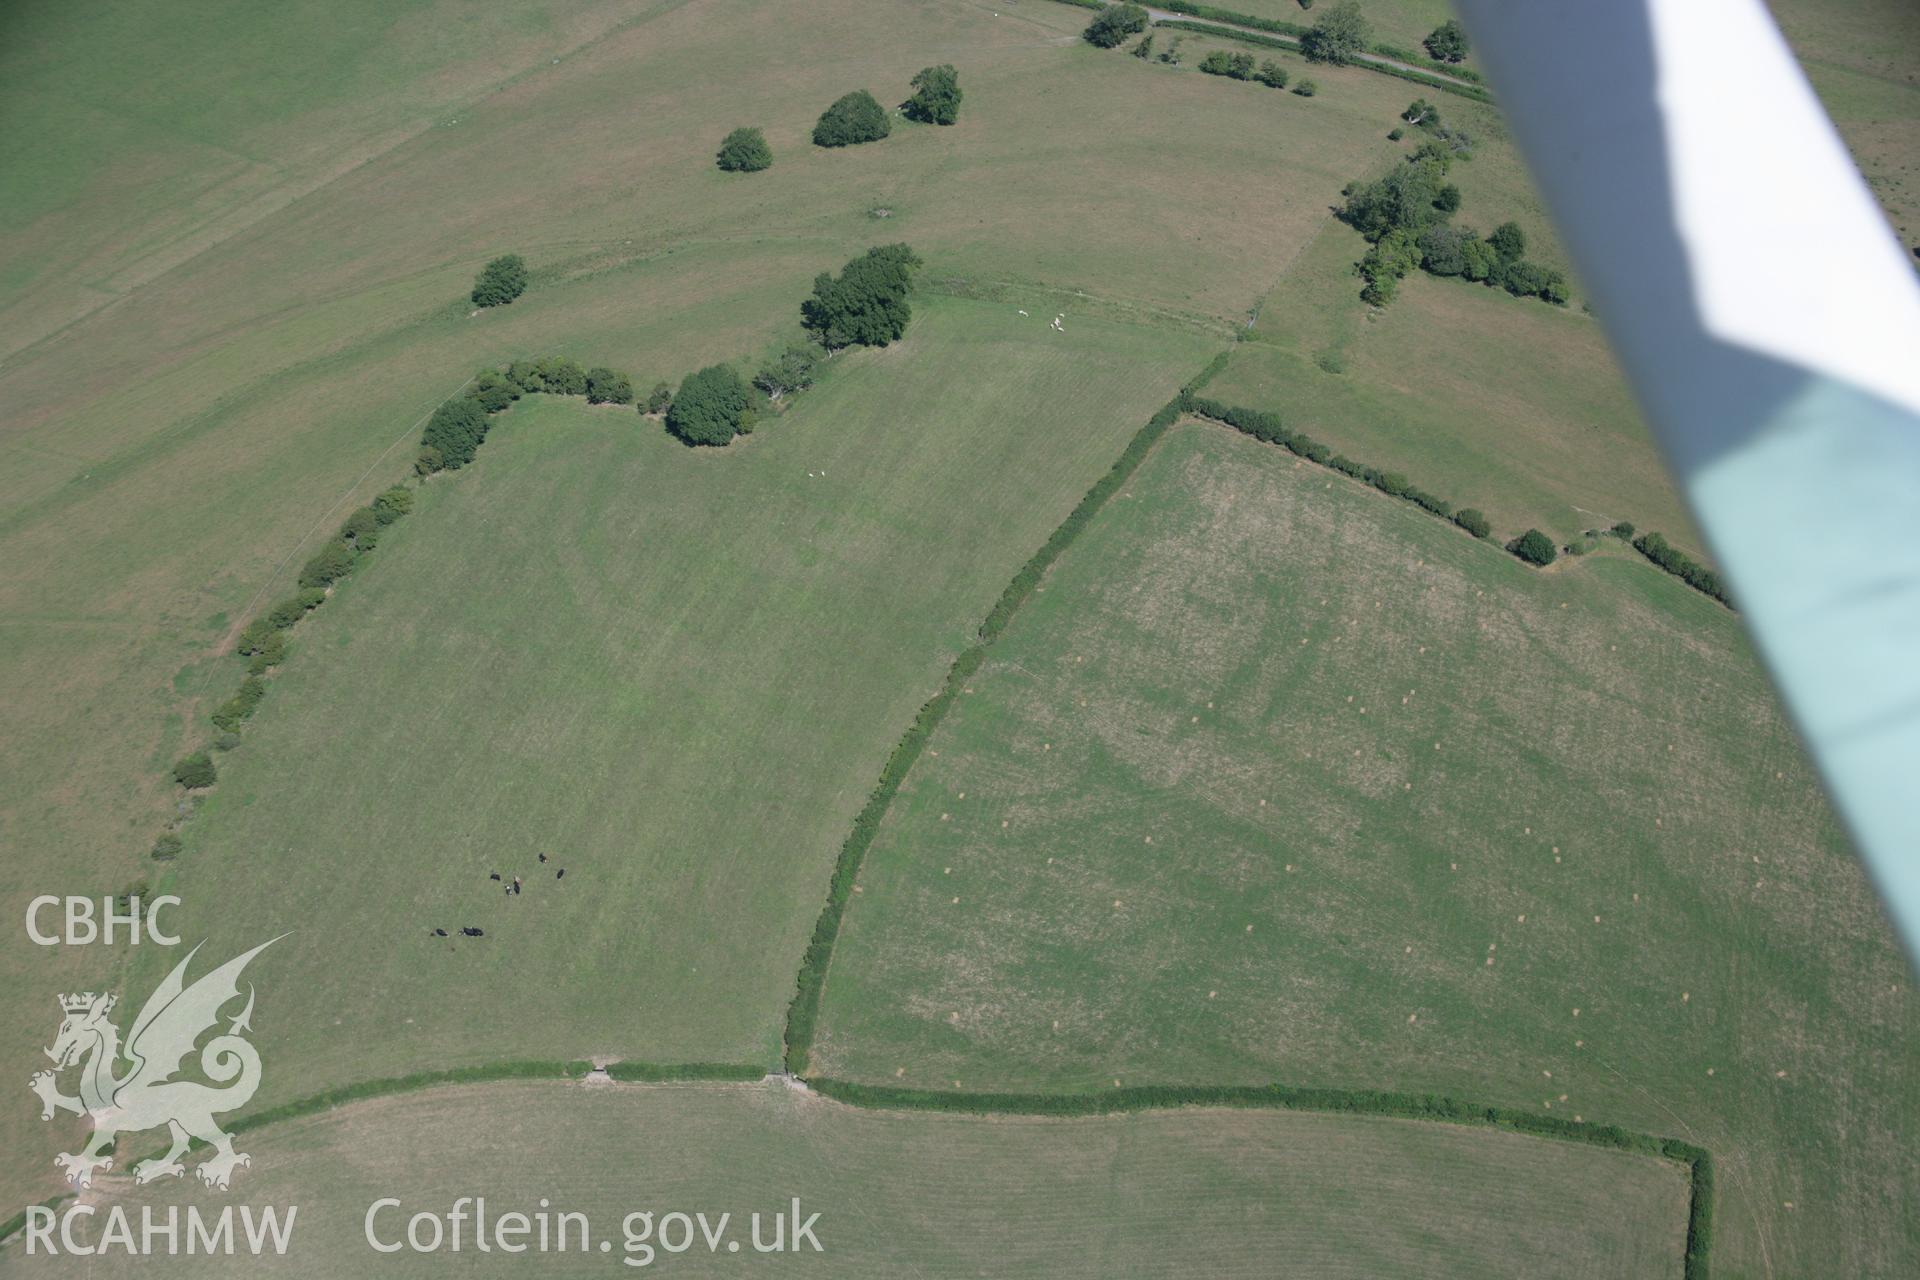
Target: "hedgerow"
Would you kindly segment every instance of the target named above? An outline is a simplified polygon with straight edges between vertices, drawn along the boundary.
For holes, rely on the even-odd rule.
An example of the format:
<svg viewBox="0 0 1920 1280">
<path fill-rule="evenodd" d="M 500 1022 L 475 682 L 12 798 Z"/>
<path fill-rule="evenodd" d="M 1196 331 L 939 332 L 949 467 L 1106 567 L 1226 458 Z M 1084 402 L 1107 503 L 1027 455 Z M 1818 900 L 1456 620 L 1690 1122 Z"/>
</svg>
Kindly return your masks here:
<svg viewBox="0 0 1920 1280">
<path fill-rule="evenodd" d="M 210 718 L 215 726 L 225 732 L 237 732 L 241 725 L 251 716 L 265 696 L 266 684 L 259 676 L 250 674 L 243 681 L 235 695 L 213 713 Z"/>
<path fill-rule="evenodd" d="M 1648 532 L 1633 539 L 1631 545 L 1649 560 L 1667 572 L 1679 578 L 1693 588 L 1731 608 L 1733 603 L 1717 573 L 1673 547 L 1658 532 Z"/>
<path fill-rule="evenodd" d="M 872 1109 L 998 1115 L 1084 1117 L 1183 1107 L 1223 1107 L 1369 1115 L 1498 1128 L 1675 1161 L 1687 1166 L 1690 1174 L 1689 1225 L 1683 1274 L 1686 1280 L 1708 1280 L 1712 1235 L 1713 1166 L 1710 1152 L 1685 1141 L 1641 1133 L 1606 1124 L 1589 1124 L 1512 1107 L 1463 1102 L 1443 1095 L 1280 1085 L 1250 1086 L 1198 1085 L 1139 1086 L 1085 1093 L 999 1093 L 911 1089 L 818 1077 L 807 1081 L 812 1090 L 848 1105 Z"/>
<path fill-rule="evenodd" d="M 1454 505 L 1448 500 L 1416 487 L 1402 473 L 1379 470 L 1331 452 L 1327 446 L 1302 433 L 1285 428 L 1278 415 L 1265 411 L 1246 409 L 1188 394 L 1183 397 L 1186 410 L 1199 416 L 1223 423 L 1264 442 L 1281 445 L 1301 457 L 1353 477 L 1389 495 L 1411 503 L 1444 520 L 1451 520 L 1479 537 L 1485 537 L 1490 530 L 1479 511 L 1469 508 L 1456 515 Z"/>
<path fill-rule="evenodd" d="M 938 692 L 921 709 L 884 764 L 879 779 L 837 854 L 824 905 L 804 954 L 786 1023 L 785 1060 L 788 1070 L 799 1075 L 806 1070 L 833 948 L 859 869 L 898 788 L 967 679 L 979 669 L 991 647 L 1052 564 L 1117 489 L 1130 477 L 1149 451 L 1179 417 L 1187 398 L 1185 391 L 1145 423 L 1107 473 L 1101 477 L 1010 582 L 981 625 L 977 642 L 958 654 Z M 1198 385 L 1214 375 L 1225 359 L 1220 357 L 1192 381 Z"/>
<path fill-rule="evenodd" d="M 607 1065 L 605 1071 L 613 1080 L 627 1082 L 723 1081 L 758 1081 L 767 1074 L 766 1068 L 760 1064 L 700 1062 L 664 1064 L 636 1061 L 617 1061 Z"/>
</svg>

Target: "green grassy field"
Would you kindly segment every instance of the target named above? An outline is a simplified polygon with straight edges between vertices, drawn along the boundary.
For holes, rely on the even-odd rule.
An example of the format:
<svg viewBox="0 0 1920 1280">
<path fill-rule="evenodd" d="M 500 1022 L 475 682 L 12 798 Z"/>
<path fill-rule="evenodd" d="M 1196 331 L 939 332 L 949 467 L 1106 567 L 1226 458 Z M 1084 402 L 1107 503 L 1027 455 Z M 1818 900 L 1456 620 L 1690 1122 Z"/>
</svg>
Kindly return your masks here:
<svg viewBox="0 0 1920 1280">
<path fill-rule="evenodd" d="M 1905 966 L 1729 613 L 1622 556 L 1597 556 L 1541 574 L 1421 513 L 1215 425 L 1177 427 L 1027 603 L 906 781 L 867 860 L 833 960 L 815 1066 L 826 1074 L 926 1087 L 1094 1089 L 1165 1082 L 1288 1083 L 1443 1093 L 1692 1138 L 1720 1159 L 1717 1274 L 1897 1274 L 1920 1245 L 1900 1206 L 1916 1175 L 1899 1136 L 1920 1114 L 1908 1053 L 1914 1022 Z"/>
<path fill-rule="evenodd" d="M 1626 518 L 1701 556 L 1700 542 L 1595 319 L 1580 306 L 1554 307 L 1475 284 L 1414 273 L 1388 308 L 1363 305 L 1352 267 L 1368 246 L 1354 230 L 1329 216 L 1260 305 L 1256 320 L 1207 394 L 1226 402 L 1273 410 L 1339 451 L 1385 469 L 1399 470 L 1460 505 L 1483 508 L 1505 537 L 1535 525 L 1563 542 Z M 1527 232 L 1528 258 L 1565 271 L 1571 267 L 1497 111 L 1448 98 L 1440 103 L 1442 118 L 1478 140 L 1473 159 L 1456 163 L 1449 176 L 1464 192 L 1459 222 L 1484 232 L 1511 219 Z M 1399 149 L 1410 149 L 1422 135 L 1415 130 Z"/>
<path fill-rule="evenodd" d="M 1351 265 L 1364 243 L 1344 225 L 1331 224 L 1297 260 L 1265 305 L 1251 340 L 1241 343 L 1207 393 L 1223 402 L 1272 410 L 1331 447 L 1381 468 L 1402 471 L 1422 487 L 1487 513 L 1504 538 L 1534 525 L 1563 542 L 1626 518 L 1700 555 L 1700 543 L 1648 430 L 1621 379 L 1597 322 L 1576 310 L 1551 307 L 1458 281 L 1418 276 L 1406 280 L 1392 306 L 1372 312 L 1356 299 Z"/>
<path fill-rule="evenodd" d="M 299 636 L 166 883 L 212 953 L 294 931 L 260 962 L 261 1105 L 408 1069 L 515 1057 L 743 1058 L 768 1063 L 828 868 L 886 753 L 983 610 L 1149 413 L 1240 330 L 1219 397 L 1269 409 L 1367 460 L 1519 526 L 1574 531 L 1589 510 L 1692 540 L 1589 318 L 1443 281 L 1413 280 L 1377 320 L 1346 268 L 1364 247 L 1329 216 L 1341 190 L 1408 146 L 1384 136 L 1418 87 L 1361 69 L 1316 68 L 1313 100 L 1090 49 L 1084 9 L 1030 2 L 819 0 L 787 16 L 750 1 L 14 6 L 0 41 L 0 912 L 39 894 L 114 891 L 161 870 L 143 856 L 178 798 L 166 772 L 238 680 L 234 632 L 279 595 L 315 539 L 406 470 L 421 418 L 483 363 L 554 351 L 629 370 L 642 388 L 725 357 L 745 362 L 796 332 L 797 303 L 817 274 L 874 243 L 909 240 L 929 261 L 908 339 L 836 362 L 821 386 L 748 442 L 690 454 L 630 412 L 524 403 L 499 423 L 476 469 L 437 482 Z M 1030 791 L 1023 805 L 1069 796 L 985 889 L 927 898 L 926 869 L 880 849 L 855 911 L 823 1049 L 832 1067 L 883 1081 L 1356 1076 L 1527 1103 L 1534 1058 L 1565 1050 L 1555 999 L 1577 979 L 1610 1053 L 1575 1100 L 1640 1129 L 1688 1133 L 1721 1155 L 1730 1268 L 1781 1275 L 1835 1242 L 1857 1271 L 1897 1271 L 1910 1256 L 1911 1168 L 1890 1136 L 1913 1115 L 1885 937 L 1727 616 L 1624 554 L 1539 576 L 1399 508 L 1334 487 L 1353 514 L 1312 556 L 1253 535 L 1199 564 L 1218 535 L 1160 460 L 996 652 L 1047 671 L 1100 596 L 1095 635 L 1237 659 L 1242 687 L 1275 699 L 1209 741 L 1128 734 L 1199 694 L 1157 670 L 1115 668 L 1109 761 L 1015 760 L 1050 712 L 984 698 L 930 758 L 896 817 L 944 836 L 948 765 L 989 772 L 973 795 Z M 1678 1252 L 1671 1166 L 1490 1133 L 1311 1117 L 1161 1116 L 1060 1125 L 876 1116 L 747 1091 L 651 1095 L 573 1120 L 575 1093 L 502 1085 L 299 1121 L 271 1184 L 308 1195 L 320 1219 L 387 1170 L 447 1172 L 515 1149 L 501 1194 L 535 1194 L 546 1171 L 623 1168 L 656 1127 L 726 1193 L 771 1145 L 797 1186 L 843 1166 L 863 1243 L 847 1269 L 893 1274 L 921 1256 L 954 1270 L 1108 1274 L 1141 1255 L 1266 1274 L 1276 1256 L 1319 1274 L 1666 1274 Z M 1412 629 L 1437 620 L 1472 638 L 1405 713 L 1462 740 L 1430 811 L 1380 793 L 1398 738 L 1355 738 L 1378 755 L 1341 776 L 1293 760 L 1248 726 L 1319 732 L 1340 709 L 1314 679 L 1396 671 Z M 1909 86 L 1873 41 L 1889 0 L 1807 19 L 1815 79 L 1897 179 L 1913 139 Z M 171 956 L 14 947 L 4 970 L 0 1072 L 43 1067 L 57 990 L 149 987 Z M 1378 643 L 1308 675 L 1254 654 L 1355 550 L 1383 554 L 1379 599 L 1405 599 Z M 1520 805 L 1610 837 L 1620 806 L 1649 796 L 1675 707 L 1680 789 L 1660 828 L 1550 882 L 1497 881 L 1512 835 L 1499 821 Z M 1176 849 L 1225 838 L 1234 860 L 1172 880 L 1188 864 L 1127 862 L 1114 918 L 1026 875 L 1036 841 L 1127 845 L 1164 795 Z M 1517 218 L 1530 258 L 1565 265 L 1494 112 L 1448 98 L 1448 119 L 1483 139 L 1457 171 L 1471 225 Z M 952 130 L 898 123 L 886 142 L 820 151 L 805 138 L 825 104 L 851 87 L 892 104 L 922 66 L 950 61 L 967 91 Z M 1553 919 L 1604 897 L 1611 925 L 1625 866 L 1651 896 L 1643 933 L 1559 925 L 1536 962 L 1505 933 L 1501 965 L 1464 976 L 1497 905 Z M 0 1199 L 47 1195 L 75 1129 L 0 1110 Z M 1329 534 L 1246 475 L 1277 465 L 1179 435 L 1256 525 Z M 1250 780 L 1285 777 L 1310 902 L 1281 891 L 1258 815 L 1235 815 Z M 471 312 L 474 271 L 497 252 L 529 257 L 535 287 L 510 308 Z M 766 174 L 717 174 L 719 137 L 739 123 L 766 129 L 777 163 Z M 1369 3 L 1381 37 L 1410 44 L 1443 15 L 1427 0 Z M 1503 604 L 1503 613 L 1417 585 L 1404 546 Z M 1652 636 L 1616 660 L 1566 630 L 1570 620 Z M 1435 949 L 1405 972 L 1367 954 L 1384 937 Z M 1476 896 L 1436 870 L 1442 846 L 1472 850 Z M 1515 745 L 1529 714 L 1560 725 L 1550 751 Z M 1672 973 L 1701 974 L 1686 1011 L 1667 1008 Z M 370 1165 L 365 1143 L 426 1117 Z M 1311 616 L 1311 647 L 1340 626 L 1331 606 Z"/>
<path fill-rule="evenodd" d="M 779 1023 L 837 844 L 888 748 L 1007 578 L 1170 390 L 1206 362 L 1211 342 L 1088 318 L 1058 334 L 1006 304 L 944 299 L 925 303 L 906 340 L 885 351 L 849 354 L 826 382 L 737 448 L 689 451 L 631 410 L 534 398 L 505 415 L 474 469 L 429 484 L 424 502 L 310 624 L 188 837 L 167 887 L 183 895 L 181 929 L 218 952 L 291 931 L 271 954 L 276 1010 L 262 1043 L 280 1062 L 260 1096 L 268 1104 L 359 1079 L 502 1059 L 603 1056 L 777 1062 Z M 491 873 L 525 876 L 525 893 L 509 900 Z M 428 936 L 481 926 L 484 942 Z"/>
<path fill-rule="evenodd" d="M 8 673 L 9 734 L 0 740 L 0 830 L 10 849 L 0 906 L 18 918 L 31 894 L 116 891 L 152 869 L 143 856 L 175 796 L 165 769 L 207 733 L 203 717 L 234 679 L 220 648 L 257 602 L 285 589 L 304 543 L 403 472 L 421 417 L 479 364 L 552 349 L 630 369 L 643 386 L 727 357 L 748 359 L 793 331 L 809 280 L 875 242 L 905 238 L 928 257 L 931 287 L 995 293 L 1086 316 L 1155 322 L 1168 336 L 1126 353 L 1165 372 L 1152 404 L 1198 364 L 1194 334 L 1225 335 L 1314 231 L 1345 175 L 1385 159 L 1372 77 L 1350 96 L 1239 95 L 1201 75 L 1106 57 L 1077 40 L 1078 11 L 1047 4 L 1018 17 L 940 0 L 875 8 L 842 0 L 810 6 L 808 23 L 768 23 L 758 5 L 712 0 L 626 12 L 635 22 L 554 62 L 545 36 L 519 47 L 526 56 L 452 114 L 415 113 L 430 126 L 250 221 L 244 193 L 209 187 L 204 214 L 246 223 L 0 362 L 0 395 L 8 405 L 0 480 L 0 660 Z M 950 131 L 904 125 L 883 145 L 830 154 L 803 142 L 820 107 L 857 83 L 902 94 L 914 69 L 947 58 L 962 67 L 967 115 Z M 77 252 L 94 203 L 139 218 L 101 192 L 82 148 L 42 154 L 34 183 L 74 199 L 2 234 L 8 261 L 33 261 L 70 226 Z M 324 85 L 291 83 L 273 110 L 183 106 L 196 132 L 233 146 L 255 126 L 333 146 Z M 96 30 L 82 10 L 41 10 L 35 40 L 96 49 L 101 78 L 144 51 L 141 23 Z M 537 284 L 510 308 L 470 317 L 464 294 L 480 261 L 509 247 L 528 254 Z M 98 955 L 26 948 L 12 969 L 34 992 L 103 982 Z M 746 120 L 765 125 L 779 159 L 751 180 L 714 172 L 710 152 L 727 129 Z M 46 1025 L 39 997 L 0 1006 L 1 1064 L 29 1070 Z M 79 271 L 54 264 L 36 281 L 0 280 L 0 304 L 33 315 L 39 287 Z M 59 96 L 21 93 L 16 138 L 58 126 Z M 238 23 L 227 56 L 256 65 L 263 27 Z M 1248 168 L 1288 177 L 1236 202 Z M 1117 442 L 1145 415 L 1128 411 L 1099 424 Z M 1130 216 L 1089 235 L 1124 189 Z M 1022 420 L 1051 423 L 1053 405 L 1021 404 Z M 173 234 L 156 193 L 151 235 Z M 97 270 L 111 275 L 132 260 L 109 255 Z"/>
<path fill-rule="evenodd" d="M 1493 1131 L 1363 1118 L 1197 1109 L 1071 1121 L 857 1111 L 775 1086 L 602 1086 L 529 1083 L 448 1089 L 369 1102 L 247 1135 L 246 1203 L 299 1205 L 294 1248 L 285 1259 L 176 1259 L 172 1268 L 197 1274 L 444 1274 L 451 1262 L 477 1273 L 527 1269 L 531 1259 L 463 1254 L 377 1256 L 364 1242 L 362 1218 L 377 1197 L 401 1197 L 406 1211 L 444 1212 L 458 1196 L 485 1196 L 491 1213 L 535 1210 L 538 1200 L 587 1215 L 596 1240 L 609 1237 L 621 1259 L 623 1219 L 632 1211 L 732 1213 L 732 1236 L 750 1241 L 750 1213 L 770 1213 L 799 1196 L 823 1249 L 751 1261 L 797 1274 L 843 1276 L 960 1275 L 1098 1277 L 1186 1272 L 1220 1276 L 1371 1277 L 1408 1274 L 1495 1277 L 1677 1276 L 1686 1191 L 1678 1165 Z M 654 1262 L 673 1274 L 738 1274 L 742 1258 L 701 1246 Z M 619 1263 L 596 1251 L 539 1258 L 540 1274 L 607 1273 Z M 209 1202 L 194 1187 L 114 1187 L 124 1204 Z M 18 1239 L 0 1253 L 21 1274 L 61 1274 L 71 1261 L 26 1259 Z M 93 1262 L 94 1274 L 119 1274 L 114 1258 Z M 166 1260 L 126 1270 L 170 1273 Z"/>
</svg>

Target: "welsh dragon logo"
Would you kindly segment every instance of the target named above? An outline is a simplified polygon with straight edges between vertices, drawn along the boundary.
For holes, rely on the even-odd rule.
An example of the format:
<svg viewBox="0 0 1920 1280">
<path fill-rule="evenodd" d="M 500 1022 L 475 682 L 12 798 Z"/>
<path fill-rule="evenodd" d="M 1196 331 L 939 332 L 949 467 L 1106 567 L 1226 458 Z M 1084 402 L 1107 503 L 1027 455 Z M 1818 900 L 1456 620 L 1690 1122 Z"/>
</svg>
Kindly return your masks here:
<svg viewBox="0 0 1920 1280">
<path fill-rule="evenodd" d="M 273 939 L 240 955 L 187 986 L 183 978 L 199 946 L 177 964 L 140 1009 L 122 1047 L 118 1030 L 109 1019 L 117 997 L 89 992 L 58 997 L 64 1017 L 53 1046 L 45 1051 L 56 1067 L 34 1074 L 29 1085 L 42 1101 L 44 1121 L 62 1110 L 92 1118 L 93 1136 L 80 1151 L 54 1157 L 73 1187 L 88 1187 L 95 1171 L 112 1168 L 111 1151 L 118 1135 L 167 1126 L 172 1146 L 165 1155 L 134 1166 L 136 1184 L 185 1173 L 181 1158 L 195 1138 L 215 1148 L 195 1171 L 210 1188 L 227 1190 L 234 1170 L 251 1162 L 215 1122 L 213 1114 L 242 1108 L 257 1090 L 261 1073 L 259 1053 L 242 1035 L 249 1028 L 255 997 L 249 984 L 245 1008 L 199 1050 L 199 1070 L 217 1086 L 175 1078 L 205 1031 L 217 1027 L 221 1008 L 240 996 L 238 981 L 243 970 Z M 78 1097 L 59 1093 L 57 1074 L 79 1066 Z"/>
</svg>

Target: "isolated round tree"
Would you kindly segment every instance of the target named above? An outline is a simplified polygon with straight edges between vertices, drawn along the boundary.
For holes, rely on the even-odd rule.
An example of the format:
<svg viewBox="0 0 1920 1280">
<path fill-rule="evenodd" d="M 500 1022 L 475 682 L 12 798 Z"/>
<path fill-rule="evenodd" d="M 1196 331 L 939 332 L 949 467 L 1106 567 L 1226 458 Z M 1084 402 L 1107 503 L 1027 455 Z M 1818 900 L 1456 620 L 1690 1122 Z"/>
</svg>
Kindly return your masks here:
<svg viewBox="0 0 1920 1280">
<path fill-rule="evenodd" d="M 726 172 L 757 172 L 769 168 L 774 158 L 760 128 L 742 127 L 733 130 L 724 140 L 716 156 L 717 167 Z"/>
<path fill-rule="evenodd" d="M 887 137 L 890 131 L 890 122 L 885 111 L 871 93 L 864 89 L 847 93 L 830 106 L 819 119 L 812 134 L 813 143 L 823 147 L 839 147 L 869 142 Z"/>
<path fill-rule="evenodd" d="M 476 306 L 483 308 L 508 304 L 523 293 L 527 285 L 527 271 L 523 259 L 518 255 L 509 254 L 495 259 L 486 264 L 476 281 L 470 297 Z"/>
<path fill-rule="evenodd" d="M 1539 530 L 1531 528 L 1511 542 L 1508 548 L 1514 555 L 1533 564 L 1543 566 L 1550 564 L 1558 557 L 1553 541 Z"/>
</svg>

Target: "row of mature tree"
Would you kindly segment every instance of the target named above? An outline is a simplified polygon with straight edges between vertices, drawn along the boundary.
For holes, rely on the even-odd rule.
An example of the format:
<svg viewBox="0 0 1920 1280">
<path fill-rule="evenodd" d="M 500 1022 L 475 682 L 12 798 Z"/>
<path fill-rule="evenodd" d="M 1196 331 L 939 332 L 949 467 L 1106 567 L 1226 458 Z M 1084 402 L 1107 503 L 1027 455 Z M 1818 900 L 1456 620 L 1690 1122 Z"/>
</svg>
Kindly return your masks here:
<svg viewBox="0 0 1920 1280">
<path fill-rule="evenodd" d="M 234 652 L 245 661 L 246 674 L 236 692 L 209 715 L 215 729 L 214 750 L 227 751 L 240 744 L 239 732 L 267 695 L 269 674 L 289 657 L 288 632 L 327 600 L 331 588 L 354 570 L 359 560 L 374 549 L 383 530 L 412 510 L 414 492 L 401 484 L 383 491 L 372 502 L 351 512 L 339 529 L 300 569 L 297 592 L 273 605 L 249 622 L 238 634 Z M 177 760 L 171 773 L 177 785 L 192 794 L 215 786 L 219 771 L 212 752 L 202 749 Z M 154 859 L 164 861 L 176 857 L 184 845 L 177 820 L 163 831 L 149 851 Z"/>
<path fill-rule="evenodd" d="M 1503 288 L 1516 296 L 1535 296 L 1560 305 L 1569 299 L 1569 289 L 1563 273 L 1524 261 L 1526 238 L 1518 224 L 1504 223 L 1484 239 L 1473 229 L 1453 226 L 1449 220 L 1461 204 L 1460 188 L 1444 181 L 1456 152 L 1440 140 L 1427 140 L 1379 180 L 1349 187 L 1339 216 L 1372 243 L 1356 270 L 1366 281 L 1361 297 L 1371 305 L 1384 306 L 1395 298 L 1398 282 L 1418 267 L 1439 276 L 1457 276 Z"/>
<path fill-rule="evenodd" d="M 770 405 L 812 385 L 818 365 L 830 352 L 853 345 L 884 346 L 901 337 L 912 316 L 908 298 L 922 260 L 905 244 L 877 246 L 847 263 L 838 275 L 821 272 L 800 311 L 809 340 L 791 342 L 748 380 L 729 364 L 714 364 L 687 376 L 676 392 L 661 382 L 641 401 L 628 374 L 605 367 L 585 368 L 570 358 L 555 356 L 513 361 L 505 370 L 483 369 L 461 393 L 442 403 L 428 419 L 415 466 L 420 475 L 462 468 L 474 459 L 489 430 L 490 418 L 526 394 L 578 395 L 595 404 L 637 405 L 642 414 L 662 416 L 667 430 L 689 446 L 719 446 L 752 431 Z"/>
</svg>

